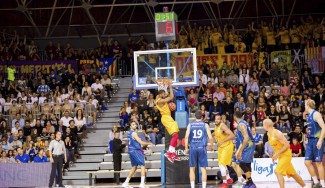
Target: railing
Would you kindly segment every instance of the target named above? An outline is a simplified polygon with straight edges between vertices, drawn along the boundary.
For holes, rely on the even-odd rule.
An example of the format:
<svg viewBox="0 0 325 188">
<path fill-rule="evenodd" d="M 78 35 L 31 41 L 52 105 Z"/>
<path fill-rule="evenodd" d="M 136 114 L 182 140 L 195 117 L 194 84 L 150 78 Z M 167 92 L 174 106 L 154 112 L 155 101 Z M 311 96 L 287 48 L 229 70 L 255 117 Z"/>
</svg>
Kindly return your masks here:
<svg viewBox="0 0 325 188">
<path fill-rule="evenodd" d="M 32 119 L 36 119 L 40 118 L 41 119 L 43 115 L 48 116 L 53 115 L 53 113 L 58 120 L 63 116 L 65 110 L 62 109 L 64 103 L 42 103 L 37 105 L 28 104 L 26 105 L 27 111 L 27 115 L 23 112 L 22 114 L 20 110 L 14 114 L 9 114 L 10 110 L 13 106 L 12 104 L 8 105 L 8 104 L 4 105 L 3 110 L 3 116 L 8 122 L 10 127 L 12 126 L 11 124 L 12 120 L 16 117 L 17 114 L 19 114 L 25 119 L 29 118 Z M 82 109 L 83 113 L 83 115 L 86 119 L 86 124 L 90 124 L 94 123 L 95 118 L 95 114 L 93 114 L 98 112 L 99 106 L 97 108 L 93 108 L 91 103 L 87 102 L 75 102 L 74 103 L 70 103 L 66 104 L 69 105 L 71 110 L 70 113 L 70 117 L 75 117 L 78 109 Z M 48 111 L 49 112 L 44 111 L 44 106 L 48 106 L 52 109 Z M 52 107 L 54 107 L 57 106 L 61 108 L 61 109 L 57 111 Z"/>
<path fill-rule="evenodd" d="M 134 71 L 133 70 L 133 58 L 129 58 L 130 57 L 126 58 L 117 58 L 116 61 L 116 65 L 117 65 L 116 67 L 117 71 L 116 69 L 117 76 L 132 76 Z"/>
</svg>

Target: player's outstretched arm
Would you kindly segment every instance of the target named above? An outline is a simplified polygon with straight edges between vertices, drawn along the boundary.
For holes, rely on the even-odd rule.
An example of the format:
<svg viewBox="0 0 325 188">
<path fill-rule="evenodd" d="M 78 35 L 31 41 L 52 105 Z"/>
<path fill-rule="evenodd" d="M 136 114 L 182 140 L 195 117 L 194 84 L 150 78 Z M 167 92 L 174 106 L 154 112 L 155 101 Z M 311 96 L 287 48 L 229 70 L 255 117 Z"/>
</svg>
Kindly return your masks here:
<svg viewBox="0 0 325 188">
<path fill-rule="evenodd" d="M 133 138 L 142 145 L 144 146 L 149 145 L 153 144 L 150 142 L 146 142 L 141 140 L 141 139 L 136 132 L 133 132 L 132 135 Z"/>
<path fill-rule="evenodd" d="M 188 125 L 187 128 L 185 135 L 185 153 L 189 152 L 188 151 L 189 146 L 188 142 L 190 131 L 190 125 Z"/>
<path fill-rule="evenodd" d="M 213 149 L 214 140 L 212 134 L 210 130 L 210 128 L 208 124 L 205 124 L 205 126 L 207 134 L 211 148 L 212 151 Z"/>
<path fill-rule="evenodd" d="M 318 124 L 321 128 L 321 132 L 319 140 L 317 144 L 317 148 L 320 149 L 322 145 L 325 138 L 325 126 L 324 121 L 321 114 L 319 112 L 315 112 L 314 117 L 314 119 Z"/>
<path fill-rule="evenodd" d="M 169 86 L 169 96 L 170 100 L 173 100 L 174 98 L 174 94 L 172 84 L 172 82 Z"/>
<path fill-rule="evenodd" d="M 241 144 L 238 149 L 238 150 L 241 154 L 246 146 L 247 146 L 249 138 L 246 127 L 240 124 L 239 123 L 237 127 L 238 131 L 240 131 L 241 132 L 244 138 L 243 140 L 243 144 L 242 142 Z"/>
</svg>

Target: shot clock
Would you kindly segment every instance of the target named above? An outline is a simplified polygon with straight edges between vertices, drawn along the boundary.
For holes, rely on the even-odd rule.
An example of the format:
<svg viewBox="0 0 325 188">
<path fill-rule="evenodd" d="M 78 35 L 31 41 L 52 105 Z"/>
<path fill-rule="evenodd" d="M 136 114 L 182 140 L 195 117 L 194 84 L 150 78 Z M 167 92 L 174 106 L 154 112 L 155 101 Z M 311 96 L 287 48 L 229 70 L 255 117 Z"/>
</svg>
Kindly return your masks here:
<svg viewBox="0 0 325 188">
<path fill-rule="evenodd" d="M 176 38 L 177 30 L 176 23 L 177 19 L 177 15 L 173 12 L 161 12 L 159 13 L 155 13 L 155 22 L 156 40 L 159 41 L 166 41 L 175 40 Z"/>
</svg>

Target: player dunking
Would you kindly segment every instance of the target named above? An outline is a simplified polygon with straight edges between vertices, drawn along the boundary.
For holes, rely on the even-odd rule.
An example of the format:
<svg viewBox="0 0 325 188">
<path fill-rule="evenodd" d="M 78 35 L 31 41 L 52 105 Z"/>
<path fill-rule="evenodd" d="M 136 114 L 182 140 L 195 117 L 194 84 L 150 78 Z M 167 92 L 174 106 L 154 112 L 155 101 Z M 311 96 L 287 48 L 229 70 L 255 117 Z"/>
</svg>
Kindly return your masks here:
<svg viewBox="0 0 325 188">
<path fill-rule="evenodd" d="M 234 150 L 234 146 L 233 141 L 235 137 L 234 133 L 228 128 L 224 122 L 222 122 L 222 119 L 220 115 L 216 115 L 215 118 L 215 123 L 214 136 L 217 142 L 218 146 L 218 162 L 223 182 L 221 186 L 226 188 L 233 183 L 233 180 L 230 178 L 229 173 L 227 170 L 227 166 L 230 166 L 232 162 L 232 158 Z"/>
<path fill-rule="evenodd" d="M 177 145 L 178 138 L 179 136 L 178 134 L 179 130 L 177 122 L 171 117 L 171 112 L 169 108 L 168 102 L 172 101 L 174 98 L 173 89 L 171 83 L 169 86 L 169 94 L 163 90 L 159 90 L 155 101 L 157 108 L 160 112 L 161 116 L 161 121 L 163 125 L 167 131 L 169 135 L 171 135 L 170 143 L 169 144 L 169 148 L 165 155 L 168 160 L 173 163 L 175 160 L 179 162 L 179 158 L 175 152 L 175 148 Z"/>
<path fill-rule="evenodd" d="M 129 187 L 129 182 L 132 177 L 135 173 L 137 169 L 137 166 L 140 166 L 141 170 L 141 182 L 139 187 L 145 187 L 145 182 L 144 184 L 145 178 L 145 163 L 144 154 L 142 148 L 142 146 L 151 145 L 151 143 L 142 141 L 136 132 L 137 127 L 137 123 L 135 122 L 131 122 L 130 126 L 130 130 L 128 134 L 128 142 L 129 140 L 128 149 L 129 157 L 131 162 L 132 168 L 130 171 L 128 176 L 125 181 L 122 185 L 122 187 Z"/>
<path fill-rule="evenodd" d="M 322 162 L 325 144 L 324 145 L 325 131 L 325 125 L 321 113 L 315 110 L 315 103 L 312 99 L 305 100 L 305 111 L 308 113 L 306 122 L 307 124 L 307 128 L 306 132 L 308 141 L 307 142 L 305 154 L 305 164 L 310 174 L 315 185 L 314 187 L 321 187 L 325 188 L 324 173 L 324 167 Z M 320 180 L 320 185 L 313 165 L 313 161 L 316 165 L 317 169 Z"/>
<path fill-rule="evenodd" d="M 253 161 L 254 153 L 255 149 L 255 145 L 252 140 L 253 140 L 251 129 L 248 123 L 242 119 L 242 115 L 243 116 L 240 112 L 236 111 L 234 114 L 234 120 L 238 125 L 237 124 L 237 129 L 235 137 L 235 146 L 236 150 L 235 155 L 236 159 L 239 164 L 240 167 L 244 173 L 246 178 L 246 184 L 242 187 L 245 188 L 256 188 L 256 186 L 253 182 L 251 176 L 252 169 L 251 168 L 251 164 Z"/>
<path fill-rule="evenodd" d="M 190 178 L 191 188 L 195 188 L 195 167 L 201 166 L 202 178 L 202 188 L 206 188 L 207 180 L 207 176 L 206 167 L 208 166 L 207 155 L 207 139 L 209 139 L 210 143 L 209 149 L 211 150 L 213 146 L 213 139 L 210 130 L 209 125 L 203 122 L 202 119 L 202 114 L 200 110 L 195 113 L 196 121 L 191 123 L 188 125 L 185 137 L 185 153 L 188 153 L 188 147 L 189 149 L 189 159 L 190 175 L 189 173 Z"/>
<path fill-rule="evenodd" d="M 284 136 L 283 133 L 278 130 L 274 128 L 274 124 L 271 119 L 265 119 L 263 122 L 263 127 L 267 132 L 269 142 L 274 151 L 274 153 L 272 157 L 273 162 L 274 161 L 278 160 L 276 170 L 275 168 L 275 173 L 277 177 L 280 188 L 284 188 L 284 176 L 293 177 L 296 181 L 301 187 L 305 187 L 305 184 L 301 177 L 298 175 L 293 166 L 291 162 L 292 156 L 292 152 L 291 152 L 289 144 L 287 140 Z"/>
</svg>

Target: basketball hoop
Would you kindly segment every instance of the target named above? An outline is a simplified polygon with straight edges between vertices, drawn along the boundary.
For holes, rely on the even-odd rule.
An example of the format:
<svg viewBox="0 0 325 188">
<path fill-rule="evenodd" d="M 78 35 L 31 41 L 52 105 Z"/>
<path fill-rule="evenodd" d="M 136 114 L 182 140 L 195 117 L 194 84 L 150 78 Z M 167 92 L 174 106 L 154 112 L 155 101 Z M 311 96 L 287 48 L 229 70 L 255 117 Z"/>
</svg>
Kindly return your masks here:
<svg viewBox="0 0 325 188">
<path fill-rule="evenodd" d="M 167 92 L 168 86 L 172 85 L 172 81 L 170 79 L 166 78 L 160 78 L 156 80 L 156 82 L 158 86 L 158 91 L 161 90 L 165 90 L 163 91 Z"/>
</svg>

